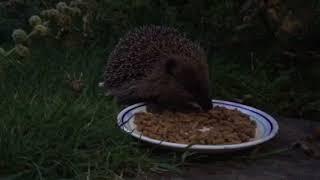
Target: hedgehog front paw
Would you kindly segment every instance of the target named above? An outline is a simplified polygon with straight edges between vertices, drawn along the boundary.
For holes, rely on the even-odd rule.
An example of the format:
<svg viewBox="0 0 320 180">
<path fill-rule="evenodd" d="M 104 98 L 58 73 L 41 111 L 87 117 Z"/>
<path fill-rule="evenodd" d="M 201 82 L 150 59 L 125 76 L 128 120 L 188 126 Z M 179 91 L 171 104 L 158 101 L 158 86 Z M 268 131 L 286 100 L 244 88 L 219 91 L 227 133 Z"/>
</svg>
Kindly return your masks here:
<svg viewBox="0 0 320 180">
<path fill-rule="evenodd" d="M 165 108 L 162 106 L 158 104 L 152 103 L 148 103 L 146 106 L 146 111 L 151 113 L 160 114 L 165 111 Z"/>
</svg>

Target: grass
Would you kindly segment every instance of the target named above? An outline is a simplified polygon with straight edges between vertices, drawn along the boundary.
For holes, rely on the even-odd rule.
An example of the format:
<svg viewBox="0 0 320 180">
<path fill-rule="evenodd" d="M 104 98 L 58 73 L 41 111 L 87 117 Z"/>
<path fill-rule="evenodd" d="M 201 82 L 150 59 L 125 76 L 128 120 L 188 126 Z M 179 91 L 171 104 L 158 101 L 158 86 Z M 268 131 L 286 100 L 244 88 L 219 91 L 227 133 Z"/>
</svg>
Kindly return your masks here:
<svg viewBox="0 0 320 180">
<path fill-rule="evenodd" d="M 33 51 L 33 57 L 23 65 L 7 67 L 1 77 L 3 82 L 0 86 L 0 168 L 0 175 L 9 179 L 56 179 L 60 178 L 99 179 L 108 179 L 160 171 L 180 172 L 179 167 L 187 161 L 189 155 L 178 153 L 160 151 L 135 141 L 121 132 L 116 126 L 116 116 L 120 109 L 112 99 L 102 96 L 103 92 L 97 86 L 101 78 L 107 52 L 103 49 L 96 48 L 68 50 L 44 48 Z M 248 61 L 243 61 L 239 58 L 217 55 L 210 55 L 209 60 L 214 98 L 228 100 L 243 99 L 245 103 L 253 105 L 269 112 L 277 112 L 287 101 L 278 103 L 277 98 L 281 92 L 277 83 L 281 81 L 282 86 L 287 80 L 279 79 L 279 73 L 273 72 L 270 64 L 254 58 Z M 86 87 L 81 95 L 77 96 L 68 86 L 66 80 L 66 72 L 77 76 L 82 73 Z"/>
<path fill-rule="evenodd" d="M 44 177 L 56 178 L 61 177 L 79 177 L 86 176 L 90 172 L 90 177 L 108 177 L 123 173 L 135 173 L 139 166 L 146 168 L 153 163 L 147 156 L 148 152 L 139 149 L 137 144 L 119 131 L 115 125 L 115 116 L 118 111 L 117 106 L 109 99 L 102 96 L 97 88 L 98 78 L 100 74 L 99 68 L 103 60 L 102 51 L 98 50 L 90 54 L 65 53 L 51 52 L 50 56 L 41 56 L 35 55 L 31 62 L 20 72 L 14 67 L 8 67 L 4 83 L 1 84 L 1 102 L 0 107 L 1 115 L 0 120 L 1 124 L 0 137 L 1 151 L 0 174 L 20 175 L 24 178 L 37 179 Z M 83 71 L 86 88 L 81 96 L 76 97 L 66 84 L 64 71 L 78 74 Z"/>
<path fill-rule="evenodd" d="M 105 51 L 101 49 L 76 50 L 66 51 L 59 49 L 42 48 L 33 52 L 33 57 L 23 65 L 6 67 L 5 72 L 2 76 L 3 82 L 0 86 L 0 148 L 0 178 L 13 179 L 74 179 L 107 179 L 120 178 L 124 176 L 133 176 L 151 171 L 156 172 L 170 171 L 180 173 L 179 169 L 176 167 L 179 160 L 177 153 L 154 153 L 157 149 L 147 147 L 124 134 L 116 126 L 116 116 L 120 109 L 112 99 L 104 96 L 98 85 L 102 77 L 102 68 L 105 62 Z M 66 73 L 78 75 L 82 73 L 86 86 L 82 94 L 78 96 L 67 85 Z"/>
</svg>

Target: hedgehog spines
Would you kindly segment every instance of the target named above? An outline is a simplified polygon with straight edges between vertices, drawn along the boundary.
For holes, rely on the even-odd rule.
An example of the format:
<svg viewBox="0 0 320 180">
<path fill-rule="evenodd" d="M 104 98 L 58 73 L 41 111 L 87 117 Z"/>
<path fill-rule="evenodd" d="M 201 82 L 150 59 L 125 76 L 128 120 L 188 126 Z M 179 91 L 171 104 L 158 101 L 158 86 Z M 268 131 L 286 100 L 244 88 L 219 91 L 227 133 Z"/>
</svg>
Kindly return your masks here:
<svg viewBox="0 0 320 180">
<path fill-rule="evenodd" d="M 180 33 L 176 28 L 166 27 L 155 25 L 145 25 L 140 27 L 135 28 L 124 35 L 119 41 L 109 56 L 104 75 L 106 88 L 120 88 L 125 81 L 137 80 L 142 79 L 148 75 L 152 70 L 154 65 L 166 57 L 175 55 L 188 57 L 197 63 L 201 63 L 199 59 L 205 57 L 203 49 L 197 44 L 188 39 L 185 34 Z"/>
</svg>

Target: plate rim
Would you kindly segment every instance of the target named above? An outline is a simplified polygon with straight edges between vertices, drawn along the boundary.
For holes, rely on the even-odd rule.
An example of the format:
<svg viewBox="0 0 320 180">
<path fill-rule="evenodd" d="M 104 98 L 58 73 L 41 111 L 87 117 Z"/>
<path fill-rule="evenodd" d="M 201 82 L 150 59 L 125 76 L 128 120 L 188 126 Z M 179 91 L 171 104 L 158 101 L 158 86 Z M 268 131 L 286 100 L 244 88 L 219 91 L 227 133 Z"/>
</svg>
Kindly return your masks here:
<svg viewBox="0 0 320 180">
<path fill-rule="evenodd" d="M 166 147 L 183 149 L 187 148 L 193 150 L 220 150 L 235 149 L 239 149 L 246 148 L 261 144 L 272 139 L 277 135 L 279 130 L 279 126 L 276 120 L 270 115 L 256 108 L 246 105 L 234 102 L 222 100 L 212 99 L 212 103 L 222 103 L 227 105 L 236 106 L 239 108 L 241 108 L 252 111 L 260 116 L 262 116 L 265 121 L 269 121 L 273 127 L 271 132 L 266 136 L 256 140 L 248 142 L 238 144 L 216 145 L 204 145 L 196 144 L 192 145 L 188 144 L 183 144 L 175 143 L 153 139 L 146 136 L 135 134 L 130 131 L 124 126 L 127 122 L 123 124 L 121 120 L 125 113 L 137 108 L 138 107 L 146 105 L 146 103 L 142 102 L 131 105 L 125 108 L 118 113 L 117 118 L 117 125 L 121 130 L 130 135 L 140 140 L 153 144 Z"/>
</svg>

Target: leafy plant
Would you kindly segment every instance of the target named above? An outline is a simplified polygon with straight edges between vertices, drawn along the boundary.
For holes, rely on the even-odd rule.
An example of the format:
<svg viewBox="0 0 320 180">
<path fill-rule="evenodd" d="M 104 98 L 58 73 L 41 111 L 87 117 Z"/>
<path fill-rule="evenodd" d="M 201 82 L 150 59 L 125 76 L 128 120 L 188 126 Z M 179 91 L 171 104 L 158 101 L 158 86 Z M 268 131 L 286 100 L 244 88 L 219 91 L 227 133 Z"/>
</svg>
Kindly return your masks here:
<svg viewBox="0 0 320 180">
<path fill-rule="evenodd" d="M 82 22 L 83 36 L 86 37 L 89 33 L 93 33 L 90 27 L 90 18 L 92 18 L 93 10 L 91 6 L 90 6 L 92 1 L 72 0 L 68 6 L 65 2 L 58 2 L 55 8 L 48 9 L 41 11 L 40 16 L 36 15 L 31 16 L 28 20 L 28 22 L 32 29 L 29 33 L 22 29 L 16 29 L 13 31 L 11 36 L 15 44 L 13 48 L 7 51 L 0 47 L 0 61 L 3 65 L 11 63 L 21 63 L 21 59 L 28 57 L 30 54 L 30 45 L 33 38 L 37 37 L 41 37 L 43 38 L 49 36 L 59 39 L 63 38 L 64 35 L 72 31 L 72 26 L 75 22 L 72 20 L 74 19 L 82 14 Z"/>
</svg>

